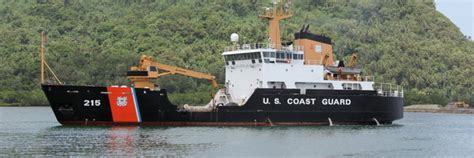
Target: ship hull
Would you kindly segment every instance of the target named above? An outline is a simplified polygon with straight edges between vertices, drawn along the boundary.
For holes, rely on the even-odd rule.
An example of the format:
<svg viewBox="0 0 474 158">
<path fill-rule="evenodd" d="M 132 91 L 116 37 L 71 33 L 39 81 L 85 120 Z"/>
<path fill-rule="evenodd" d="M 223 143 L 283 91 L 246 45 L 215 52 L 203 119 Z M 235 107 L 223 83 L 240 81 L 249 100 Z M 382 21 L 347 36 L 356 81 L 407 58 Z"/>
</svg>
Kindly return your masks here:
<svg viewBox="0 0 474 158">
<path fill-rule="evenodd" d="M 59 123 L 66 125 L 143 125 L 166 126 L 261 126 L 284 125 L 296 125 L 300 126 L 309 125 L 352 124 L 389 124 L 396 120 L 403 118 L 403 97 L 390 97 L 380 96 L 374 91 L 334 90 L 307 90 L 302 94 L 299 89 L 256 89 L 246 103 L 241 106 L 230 106 L 222 105 L 209 112 L 189 112 L 171 103 L 168 99 L 166 90 L 152 91 L 145 89 L 125 87 L 106 87 L 51 85 L 42 85 L 43 90 Z"/>
</svg>

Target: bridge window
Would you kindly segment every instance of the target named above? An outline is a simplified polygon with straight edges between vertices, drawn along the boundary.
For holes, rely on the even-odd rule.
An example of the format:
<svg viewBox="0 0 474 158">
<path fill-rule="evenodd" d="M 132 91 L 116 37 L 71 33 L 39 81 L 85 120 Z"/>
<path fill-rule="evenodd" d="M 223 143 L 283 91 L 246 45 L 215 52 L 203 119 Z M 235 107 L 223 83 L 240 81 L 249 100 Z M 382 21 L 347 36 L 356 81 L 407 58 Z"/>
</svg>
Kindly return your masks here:
<svg viewBox="0 0 474 158">
<path fill-rule="evenodd" d="M 270 57 L 270 52 L 263 52 L 263 56 L 266 57 Z"/>
<path fill-rule="evenodd" d="M 279 59 L 285 59 L 286 58 L 286 54 L 282 52 L 277 52 L 276 54 L 276 58 Z"/>
<path fill-rule="evenodd" d="M 293 59 L 296 60 L 302 60 L 303 58 L 303 54 L 293 54 Z"/>
<path fill-rule="evenodd" d="M 285 54 L 287 59 L 291 59 L 292 56 L 291 53 L 287 52 Z"/>
<path fill-rule="evenodd" d="M 253 52 L 251 53 L 236 54 L 226 55 L 224 56 L 224 60 L 227 61 L 245 60 L 248 60 L 261 59 L 261 55 L 260 52 Z M 269 53 L 268 51 L 267 53 Z"/>
</svg>

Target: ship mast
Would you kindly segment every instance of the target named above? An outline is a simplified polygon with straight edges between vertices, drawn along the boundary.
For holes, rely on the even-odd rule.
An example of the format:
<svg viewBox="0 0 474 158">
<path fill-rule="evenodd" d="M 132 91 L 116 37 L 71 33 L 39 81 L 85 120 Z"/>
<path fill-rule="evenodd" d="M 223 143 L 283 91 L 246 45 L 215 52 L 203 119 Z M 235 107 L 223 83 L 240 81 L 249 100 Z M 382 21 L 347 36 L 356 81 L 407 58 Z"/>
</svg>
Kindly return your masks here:
<svg viewBox="0 0 474 158">
<path fill-rule="evenodd" d="M 292 16 L 289 10 L 288 3 L 283 0 L 280 0 L 280 3 L 275 0 L 273 2 L 273 9 L 267 8 L 266 9 L 262 15 L 259 17 L 269 20 L 269 43 L 276 49 L 280 49 L 281 47 L 281 41 L 280 30 L 279 21 L 288 18 Z"/>
<path fill-rule="evenodd" d="M 41 37 L 40 55 L 41 60 L 40 63 L 41 72 L 40 84 L 44 84 L 45 82 L 45 67 L 48 68 L 49 72 L 51 72 L 51 73 L 55 79 L 57 83 L 62 85 L 63 84 L 59 79 L 52 69 L 51 68 L 47 63 L 45 60 L 45 44 L 47 40 L 47 38 L 44 31 L 43 31 L 40 33 Z"/>
<path fill-rule="evenodd" d="M 44 59 L 45 61 L 44 54 L 44 48 L 45 50 L 44 46 L 46 39 L 46 37 L 44 31 L 43 31 L 39 34 L 41 34 L 41 38 L 40 55 L 41 74 L 40 83 L 43 84 L 44 84 L 44 76 L 45 78 L 44 72 L 45 74 L 44 67 L 44 62 L 45 64 Z"/>
</svg>

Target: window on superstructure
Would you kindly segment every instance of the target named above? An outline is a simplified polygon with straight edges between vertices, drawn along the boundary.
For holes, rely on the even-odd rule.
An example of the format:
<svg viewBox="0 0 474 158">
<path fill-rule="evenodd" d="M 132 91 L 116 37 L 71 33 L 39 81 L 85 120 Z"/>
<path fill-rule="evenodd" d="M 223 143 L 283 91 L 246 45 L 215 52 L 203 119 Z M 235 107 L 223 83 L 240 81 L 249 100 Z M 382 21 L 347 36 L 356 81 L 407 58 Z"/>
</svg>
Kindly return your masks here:
<svg viewBox="0 0 474 158">
<path fill-rule="evenodd" d="M 260 52 L 256 52 L 258 53 L 255 53 L 255 55 L 257 59 L 261 59 L 262 58 Z"/>
<path fill-rule="evenodd" d="M 360 84 L 356 83 L 343 83 L 342 86 L 344 90 L 360 90 L 362 89 Z"/>
<path fill-rule="evenodd" d="M 277 52 L 276 54 L 276 58 L 279 59 L 285 59 L 286 58 L 286 54 L 282 52 Z"/>
<path fill-rule="evenodd" d="M 263 56 L 266 57 L 270 57 L 270 52 L 263 52 Z"/>
<path fill-rule="evenodd" d="M 322 53 L 322 46 L 320 45 L 315 45 L 315 52 L 318 53 Z"/>
<path fill-rule="evenodd" d="M 303 58 L 302 59 L 302 54 L 293 54 L 293 59 L 296 60 L 302 60 Z"/>
<path fill-rule="evenodd" d="M 302 54 L 297 54 L 298 58 L 298 59 L 302 60 L 303 59 L 302 55 L 303 56 Z"/>
<path fill-rule="evenodd" d="M 262 52 L 263 56 L 263 62 L 268 63 L 275 63 L 274 57 L 275 59 L 277 55 L 277 54 L 276 52 Z M 262 61 L 261 55 L 262 54 L 258 54 L 259 61 L 259 63 L 261 59 Z M 278 54 L 279 57 L 281 55 L 279 54 Z"/>
</svg>

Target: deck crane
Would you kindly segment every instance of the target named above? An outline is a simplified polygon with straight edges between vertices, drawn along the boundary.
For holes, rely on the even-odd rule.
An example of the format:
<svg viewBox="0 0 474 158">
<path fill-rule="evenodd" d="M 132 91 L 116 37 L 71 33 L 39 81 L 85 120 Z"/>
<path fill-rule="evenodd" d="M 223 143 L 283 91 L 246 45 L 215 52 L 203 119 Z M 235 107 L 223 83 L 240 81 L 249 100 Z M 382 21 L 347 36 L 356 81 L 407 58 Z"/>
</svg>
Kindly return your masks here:
<svg viewBox="0 0 474 158">
<path fill-rule="evenodd" d="M 353 68 L 357 62 L 357 59 L 358 57 L 356 53 L 353 53 L 351 56 L 351 58 L 349 62 L 348 67 Z"/>
<path fill-rule="evenodd" d="M 139 65 L 131 67 L 130 71 L 127 72 L 127 78 L 132 81 L 132 82 L 136 88 L 142 88 L 155 89 L 156 85 L 151 81 L 158 79 L 163 76 L 177 74 L 190 77 L 209 80 L 213 88 L 213 91 L 218 88 L 218 84 L 215 78 L 215 76 L 186 69 L 156 62 L 151 56 L 143 55 L 142 54 Z M 213 92 L 211 92 L 212 97 L 213 96 Z M 165 72 L 160 72 L 159 70 L 163 71 Z"/>
</svg>

